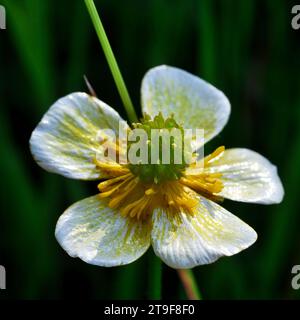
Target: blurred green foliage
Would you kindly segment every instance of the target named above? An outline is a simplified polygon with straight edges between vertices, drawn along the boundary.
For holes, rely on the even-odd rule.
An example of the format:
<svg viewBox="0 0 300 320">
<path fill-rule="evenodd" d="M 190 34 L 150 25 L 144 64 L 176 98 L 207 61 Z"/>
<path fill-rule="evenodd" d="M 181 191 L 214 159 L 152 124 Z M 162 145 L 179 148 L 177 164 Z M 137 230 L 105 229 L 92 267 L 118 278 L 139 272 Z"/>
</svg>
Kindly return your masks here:
<svg viewBox="0 0 300 320">
<path fill-rule="evenodd" d="M 161 64 L 173 65 L 194 73 L 207 80 L 225 92 L 232 104 L 232 115 L 226 129 L 206 148 L 207 152 L 222 144 L 228 147 L 247 147 L 260 152 L 277 165 L 286 191 L 283 204 L 270 206 L 225 202 L 224 206 L 255 228 L 260 236 L 255 245 L 240 254 L 194 270 L 204 299 L 300 298 L 300 292 L 291 289 L 291 266 L 300 263 L 299 209 L 300 161 L 300 31 L 291 29 L 291 4 L 281 0 L 214 0 L 159 0 L 139 1 L 95 0 L 135 106 L 139 108 L 140 84 L 143 74 L 151 67 Z M 17 0 L 1 0 L 7 11 L 7 30 L 0 30 L 0 148 L 1 205 L 0 224 L 0 264 L 7 266 L 7 290 L 0 292 L 0 298 L 59 298 L 66 297 L 89 298 L 186 298 L 175 271 L 163 265 L 161 289 L 159 284 L 160 266 L 151 251 L 130 266 L 107 269 L 88 265 L 77 259 L 70 258 L 59 246 L 54 237 L 55 224 L 60 214 L 75 201 L 96 193 L 96 183 L 73 181 L 43 171 L 32 160 L 28 146 L 30 134 L 42 116 L 56 99 L 74 91 L 87 91 L 82 76 L 87 76 L 101 99 L 118 110 L 125 116 L 116 88 L 89 18 L 83 1 Z"/>
</svg>

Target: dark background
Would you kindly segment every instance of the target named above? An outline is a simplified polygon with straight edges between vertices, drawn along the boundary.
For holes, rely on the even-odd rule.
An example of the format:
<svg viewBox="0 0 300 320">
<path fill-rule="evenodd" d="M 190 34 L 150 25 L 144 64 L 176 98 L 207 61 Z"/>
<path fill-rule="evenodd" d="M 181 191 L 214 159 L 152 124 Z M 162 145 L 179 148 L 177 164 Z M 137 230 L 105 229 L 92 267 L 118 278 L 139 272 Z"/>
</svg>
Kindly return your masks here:
<svg viewBox="0 0 300 320">
<path fill-rule="evenodd" d="M 263 154 L 278 166 L 286 194 L 283 202 L 279 205 L 266 206 L 225 201 L 224 206 L 252 226 L 259 233 L 259 239 L 252 247 L 238 255 L 220 260 L 216 263 L 193 269 L 204 299 L 233 299 L 300 298 L 300 291 L 291 289 L 292 265 L 300 264 L 299 205 L 300 165 L 300 32 L 291 28 L 291 7 L 297 3 L 280 0 L 220 0 L 159 0 L 139 1 L 95 0 L 135 107 L 139 109 L 141 79 L 149 68 L 162 64 L 176 66 L 198 75 L 221 89 L 232 103 L 232 115 L 224 131 L 206 147 L 206 153 L 220 145 L 251 148 Z M 96 192 L 96 182 L 73 181 L 44 171 L 35 164 L 30 154 L 28 142 L 31 133 L 42 116 L 56 99 L 74 91 L 87 91 L 82 77 L 85 73 L 101 99 L 118 110 L 125 116 L 116 88 L 88 15 L 83 1 L 17 0 L 1 0 L 7 11 L 7 30 L 0 30 L 0 192 L 1 202 L 0 225 L 0 263 L 7 269 L 7 290 L 0 290 L 0 298 L 113 298 L 186 298 L 174 270 L 162 265 L 162 291 L 157 280 L 159 272 L 155 258 L 150 251 L 139 260 L 127 266 L 107 269 L 86 264 L 78 259 L 72 259 L 63 251 L 54 238 L 55 224 L 60 214 L 72 203 Z"/>
</svg>

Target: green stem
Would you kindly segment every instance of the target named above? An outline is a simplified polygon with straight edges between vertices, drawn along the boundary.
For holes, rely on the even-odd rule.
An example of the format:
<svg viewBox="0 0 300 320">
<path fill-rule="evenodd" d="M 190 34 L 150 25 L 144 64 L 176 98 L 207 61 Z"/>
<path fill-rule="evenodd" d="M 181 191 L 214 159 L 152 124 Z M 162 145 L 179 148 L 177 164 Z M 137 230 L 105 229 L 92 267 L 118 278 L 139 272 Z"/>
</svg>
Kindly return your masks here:
<svg viewBox="0 0 300 320">
<path fill-rule="evenodd" d="M 124 81 L 112 50 L 107 37 L 103 26 L 99 16 L 93 0 L 85 0 L 86 5 L 92 21 L 95 29 L 103 50 L 111 71 L 122 101 L 126 110 L 128 117 L 131 122 L 137 122 L 138 119 L 126 87 Z"/>
<path fill-rule="evenodd" d="M 185 290 L 187 296 L 189 300 L 200 300 L 202 299 L 201 294 L 199 290 L 197 285 L 196 280 L 192 271 L 193 270 L 187 269 L 178 269 L 177 271 L 180 279 L 182 283 Z"/>
</svg>

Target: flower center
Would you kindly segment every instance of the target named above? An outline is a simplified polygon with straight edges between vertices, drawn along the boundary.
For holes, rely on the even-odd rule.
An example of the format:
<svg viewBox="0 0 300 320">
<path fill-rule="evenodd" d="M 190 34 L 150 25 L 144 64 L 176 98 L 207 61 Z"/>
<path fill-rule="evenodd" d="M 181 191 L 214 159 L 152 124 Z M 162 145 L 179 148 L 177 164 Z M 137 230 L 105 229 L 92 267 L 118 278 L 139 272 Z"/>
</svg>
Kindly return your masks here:
<svg viewBox="0 0 300 320">
<path fill-rule="evenodd" d="M 160 112 L 159 114 L 152 119 L 146 114 L 141 123 L 134 124 L 134 129 L 140 129 L 145 133 L 144 150 L 144 158 L 137 163 L 131 163 L 129 154 L 128 153 L 129 163 L 129 170 L 142 181 L 146 183 L 152 183 L 159 184 L 166 181 L 171 181 L 181 179 L 183 171 L 187 166 L 187 160 L 188 153 L 185 147 L 185 145 L 190 142 L 184 136 L 184 129 L 174 120 L 173 115 L 165 120 Z M 128 149 L 130 151 L 133 143 L 128 141 Z M 137 151 L 139 157 L 141 157 L 141 149 Z"/>
<path fill-rule="evenodd" d="M 108 206 L 114 209 L 118 209 L 123 216 L 127 216 L 138 219 L 144 219 L 151 215 L 154 209 L 160 207 L 170 214 L 175 214 L 181 211 L 193 215 L 198 202 L 196 195 L 198 193 L 214 201 L 222 201 L 223 199 L 217 194 L 223 189 L 223 185 L 221 181 L 221 174 L 217 173 L 209 173 L 205 170 L 210 166 L 212 162 L 223 154 L 224 147 L 220 147 L 211 154 L 204 158 L 203 167 L 195 172 L 190 173 L 186 170 L 182 171 L 177 179 L 169 180 L 163 180 L 158 183 L 154 181 L 145 181 L 139 176 L 134 174 L 131 167 L 113 162 L 109 163 L 102 163 L 95 160 L 97 166 L 109 179 L 99 183 L 98 188 L 100 192 L 99 197 L 108 199 Z"/>
<path fill-rule="evenodd" d="M 110 208 L 119 209 L 122 216 L 127 216 L 138 219 L 143 219 L 151 215 L 154 209 L 160 207 L 165 209 L 170 213 L 175 213 L 181 210 L 193 214 L 193 209 L 197 203 L 192 190 L 178 181 L 165 181 L 159 184 L 153 183 L 146 183 L 140 180 L 140 178 L 133 175 L 130 170 L 118 164 L 102 164 L 98 163 L 99 167 L 107 174 L 109 173 L 115 177 L 99 183 L 98 188 L 100 192 L 99 196 L 102 198 L 108 198 L 108 204 Z"/>
</svg>

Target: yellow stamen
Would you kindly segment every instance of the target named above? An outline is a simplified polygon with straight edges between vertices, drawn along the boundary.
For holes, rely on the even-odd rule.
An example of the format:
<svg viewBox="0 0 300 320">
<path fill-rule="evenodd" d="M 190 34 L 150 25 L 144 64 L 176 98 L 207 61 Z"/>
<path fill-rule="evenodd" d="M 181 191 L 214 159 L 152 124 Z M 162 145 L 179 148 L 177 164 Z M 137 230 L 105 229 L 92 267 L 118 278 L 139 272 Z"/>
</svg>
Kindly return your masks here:
<svg viewBox="0 0 300 320">
<path fill-rule="evenodd" d="M 105 169 L 105 171 L 109 173 L 110 168 L 112 170 L 111 174 L 114 178 L 99 183 L 98 188 L 100 192 L 100 197 L 109 199 L 108 205 L 112 208 L 118 209 L 123 216 L 139 219 L 143 219 L 150 215 L 156 207 L 160 207 L 169 212 L 170 213 L 175 213 L 181 210 L 193 214 L 193 210 L 198 201 L 195 199 L 195 195 L 191 191 L 178 181 L 171 181 L 158 184 L 153 183 L 147 185 L 141 181 L 130 172 L 123 174 L 119 167 L 111 164 L 101 164 L 100 167 Z M 116 177 L 114 176 L 118 171 L 120 175 Z"/>
<path fill-rule="evenodd" d="M 130 194 L 137 185 L 137 182 L 138 178 L 136 178 L 131 181 L 127 183 L 124 183 L 125 181 L 119 185 L 117 191 L 121 191 L 112 197 L 112 198 L 109 203 L 109 205 L 111 208 L 115 208 L 119 207 L 123 199 L 124 200 L 127 196 L 131 195 Z M 122 185 L 124 185 L 124 186 L 121 190 Z M 113 192 L 114 193 L 116 190 Z M 111 195 L 110 193 L 109 196 Z"/>
<path fill-rule="evenodd" d="M 220 147 L 204 159 L 204 169 L 196 174 L 184 174 L 179 180 L 165 181 L 158 183 L 146 183 L 142 181 L 136 176 L 125 166 L 111 162 L 102 163 L 95 159 L 95 163 L 100 170 L 110 178 L 98 184 L 101 198 L 107 198 L 109 207 L 119 210 L 122 216 L 126 217 L 134 218 L 138 220 L 148 217 L 158 207 L 162 208 L 169 214 L 176 215 L 177 212 L 183 211 L 189 214 L 193 215 L 198 202 L 195 191 L 214 201 L 221 201 L 222 199 L 218 194 L 223 188 L 223 184 L 221 180 L 222 175 L 219 173 L 211 173 L 205 172 L 205 168 L 210 166 L 210 163 L 224 152 L 224 147 Z"/>
<path fill-rule="evenodd" d="M 212 153 L 204 158 L 204 165 L 207 164 L 219 156 L 225 151 L 225 147 L 223 146 L 218 147 L 213 153 Z"/>
<path fill-rule="evenodd" d="M 117 177 L 123 174 L 126 174 L 130 172 L 130 170 L 126 167 L 114 162 L 102 162 L 94 158 L 94 162 L 97 167 L 105 174 L 106 174 L 111 177 Z"/>
<path fill-rule="evenodd" d="M 199 168 L 199 173 L 193 174 L 186 174 L 180 178 L 180 182 L 185 185 L 192 189 L 198 193 L 203 195 L 209 198 L 214 201 L 221 201 L 224 199 L 218 195 L 222 190 L 224 186 L 221 180 L 222 174 L 220 173 L 211 173 L 205 172 L 205 168 L 208 168 L 218 157 L 222 156 L 223 152 L 224 152 L 226 147 L 222 146 L 217 148 L 213 153 L 205 157 L 202 164 L 204 168 Z"/>
<path fill-rule="evenodd" d="M 154 189 L 152 188 L 150 188 L 146 190 L 145 193 L 147 195 L 151 195 L 156 193 Z"/>
<path fill-rule="evenodd" d="M 114 178 L 104 181 L 98 184 L 98 188 L 100 191 L 104 191 L 107 187 L 120 181 L 121 180 L 125 180 L 133 175 L 129 174 L 131 173 L 124 175 Z"/>
</svg>

